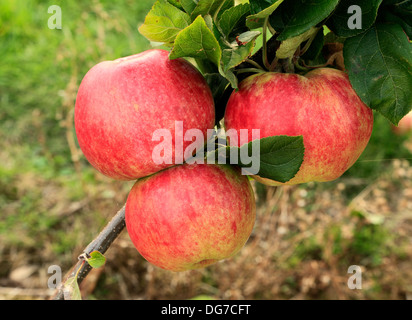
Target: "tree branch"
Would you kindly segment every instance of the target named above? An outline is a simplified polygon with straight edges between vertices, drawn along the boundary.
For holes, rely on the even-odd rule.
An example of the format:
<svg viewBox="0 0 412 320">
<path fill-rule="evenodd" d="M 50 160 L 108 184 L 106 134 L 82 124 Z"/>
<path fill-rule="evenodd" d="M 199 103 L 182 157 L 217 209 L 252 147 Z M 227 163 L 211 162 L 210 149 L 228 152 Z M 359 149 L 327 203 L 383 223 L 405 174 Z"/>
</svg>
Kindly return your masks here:
<svg viewBox="0 0 412 320">
<path fill-rule="evenodd" d="M 94 251 L 98 251 L 103 254 L 107 251 L 110 246 L 122 231 L 125 227 L 125 204 L 116 214 L 112 219 L 94 240 L 84 249 L 83 254 L 89 254 Z M 77 279 L 79 285 L 88 274 L 92 268 L 85 260 L 79 259 L 76 265 L 71 269 L 72 271 L 68 273 L 63 281 L 59 286 L 55 293 L 51 298 L 51 300 L 64 300 L 63 289 L 64 284 L 68 278 L 74 276 L 81 267 Z"/>
</svg>

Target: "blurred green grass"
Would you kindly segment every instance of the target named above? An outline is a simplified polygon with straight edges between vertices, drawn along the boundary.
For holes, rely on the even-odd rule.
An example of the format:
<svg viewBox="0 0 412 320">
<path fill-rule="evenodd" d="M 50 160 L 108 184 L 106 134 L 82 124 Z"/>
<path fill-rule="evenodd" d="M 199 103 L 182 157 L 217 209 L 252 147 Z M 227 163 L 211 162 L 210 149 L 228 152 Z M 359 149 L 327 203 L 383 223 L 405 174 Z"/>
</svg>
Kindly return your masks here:
<svg viewBox="0 0 412 320">
<path fill-rule="evenodd" d="M 52 4 L 62 6 L 62 30 L 51 30 L 47 27 L 49 2 L 38 0 L 2 0 L 0 4 L 0 230 L 0 277 L 5 277 L 20 260 L 19 256 L 13 260 L 12 253 L 19 250 L 30 253 L 42 253 L 26 258 L 32 263 L 50 264 L 59 259 L 62 266 L 67 268 L 73 263 L 73 259 L 98 232 L 117 207 L 122 205 L 130 184 L 121 184 L 107 180 L 96 172 L 83 157 L 78 155 L 70 144 L 70 136 L 75 141 L 72 123 L 72 115 L 77 89 L 83 77 L 92 66 L 104 60 L 110 60 L 144 51 L 149 48 L 149 42 L 140 35 L 137 29 L 155 0 L 113 1 L 58 1 Z M 347 184 L 342 193 L 347 204 L 364 189 L 389 169 L 393 159 L 400 158 L 411 162 L 411 152 L 405 146 L 408 136 L 399 136 L 394 134 L 388 121 L 375 113 L 375 127 L 369 144 L 359 160 L 338 182 L 355 181 Z M 329 232 L 334 242 L 334 252 L 338 254 L 344 251 L 371 261 L 372 266 L 378 264 L 392 251 L 388 247 L 391 237 L 382 225 L 367 225 L 364 229 L 362 222 L 349 243 L 341 238 L 341 224 L 336 224 Z M 322 241 L 309 237 L 297 245 L 295 255 L 285 263 L 292 270 L 303 261 L 323 259 L 324 249 Z M 336 188 L 337 181 L 306 187 L 309 198 L 318 199 L 319 193 Z M 308 203 L 306 210 L 316 212 L 319 203 Z M 284 284 L 294 291 L 297 284 L 292 279 Z M 89 214 L 81 219 L 76 219 L 75 213 L 79 211 Z M 217 287 L 217 280 L 211 276 L 210 282 Z"/>
<path fill-rule="evenodd" d="M 138 33 L 137 28 L 154 1 L 124 1 L 118 4 L 112 1 L 64 2 L 60 3 L 62 11 L 62 30 L 52 30 L 47 27 L 48 20 L 51 15 L 48 11 L 49 2 L 37 0 L 29 1 L 17 0 L 15 1 L 2 1 L 0 5 L 0 72 L 0 99 L 1 106 L 0 117 L 2 133 L 6 138 L 17 140 L 35 138 L 30 141 L 36 145 L 36 138 L 31 135 L 29 124 L 34 116 L 43 116 L 42 127 L 47 137 L 47 146 L 52 153 L 63 154 L 67 159 L 67 147 L 61 143 L 62 129 L 56 120 L 62 117 L 66 89 L 71 82 L 75 82 L 73 86 L 77 86 L 86 72 L 94 65 L 101 61 L 114 59 L 140 52 L 148 48 L 149 43 Z M 32 114 L 32 110 L 37 110 L 36 115 Z"/>
<path fill-rule="evenodd" d="M 58 1 L 51 4 L 61 6 L 62 16 L 62 29 L 48 29 L 48 21 L 52 14 L 48 13 L 49 1 L 35 0 L 7 0 L 0 3 L 0 206 L 3 212 L 0 221 L 0 239 L 3 246 L 14 245 L 43 247 L 47 237 L 38 237 L 39 233 L 48 231 L 58 222 L 59 217 L 43 203 L 46 196 L 42 187 L 53 186 L 69 201 L 79 201 L 88 196 L 83 184 L 96 184 L 95 174 L 84 159 L 79 160 L 83 167 L 80 180 L 73 162 L 73 151 L 69 147 L 67 137 L 71 135 L 75 139 L 71 113 L 74 106 L 76 92 L 82 78 L 91 67 L 100 62 L 138 53 L 149 48 L 149 42 L 139 34 L 137 29 L 155 0 L 113 2 L 105 0 L 99 1 Z M 76 233 L 61 230 L 55 233 L 54 253 L 74 250 Z"/>
</svg>

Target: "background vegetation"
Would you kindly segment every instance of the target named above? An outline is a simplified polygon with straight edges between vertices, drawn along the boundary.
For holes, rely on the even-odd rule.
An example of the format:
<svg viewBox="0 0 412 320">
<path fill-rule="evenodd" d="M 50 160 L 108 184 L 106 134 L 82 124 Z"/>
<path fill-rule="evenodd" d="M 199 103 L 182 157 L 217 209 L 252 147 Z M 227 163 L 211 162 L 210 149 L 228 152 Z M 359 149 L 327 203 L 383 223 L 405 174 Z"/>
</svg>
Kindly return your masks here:
<svg viewBox="0 0 412 320">
<path fill-rule="evenodd" d="M 151 45 L 137 31 L 154 0 L 125 0 L 117 2 L 105 0 L 54 2 L 62 7 L 62 30 L 50 30 L 47 26 L 49 1 L 2 0 L 0 7 L 0 299 L 47 299 L 53 291 L 47 290 L 48 266 L 59 265 L 64 272 L 68 271 L 84 248 L 123 204 L 133 182 L 117 182 L 106 178 L 90 167 L 78 147 L 73 128 L 73 110 L 78 86 L 86 72 L 100 61 L 114 59 L 147 50 Z M 343 177 L 334 182 L 319 184 L 314 183 L 293 187 L 270 188 L 254 183 L 258 204 L 258 217 L 253 234 L 244 249 L 234 258 L 204 269 L 176 274 L 161 270 L 147 263 L 137 252 L 125 231 L 107 253 L 107 265 L 93 271 L 81 287 L 84 299 L 189 299 L 193 298 L 242 299 L 412 299 L 412 137 L 394 135 L 389 122 L 377 114 L 371 141 L 361 158 Z M 361 265 L 363 272 L 363 289 L 348 290 L 348 266 Z"/>
</svg>

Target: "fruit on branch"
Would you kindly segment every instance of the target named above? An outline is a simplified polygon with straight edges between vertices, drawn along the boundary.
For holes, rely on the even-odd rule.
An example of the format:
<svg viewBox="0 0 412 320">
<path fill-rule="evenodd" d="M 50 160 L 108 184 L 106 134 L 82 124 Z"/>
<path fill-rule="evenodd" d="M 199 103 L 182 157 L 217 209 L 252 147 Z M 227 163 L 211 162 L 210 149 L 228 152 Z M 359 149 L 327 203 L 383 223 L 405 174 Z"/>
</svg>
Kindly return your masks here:
<svg viewBox="0 0 412 320">
<path fill-rule="evenodd" d="M 337 179 L 349 168 L 355 163 L 367 145 L 372 132 L 373 122 L 373 111 L 365 105 L 354 91 L 347 76 L 344 72 L 330 68 L 321 68 L 312 71 L 303 76 L 297 74 L 269 73 L 253 75 L 241 82 L 239 91 L 232 93 L 226 109 L 224 121 L 226 129 L 250 129 L 260 129 L 261 138 L 269 136 L 283 135 L 294 136 L 302 135 L 305 148 L 304 160 L 297 175 L 285 184 L 291 185 L 315 181 L 323 182 Z M 268 185 L 280 185 L 281 183 L 261 177 L 255 175 L 256 180 Z M 230 145 L 237 145 L 239 141 L 231 141 Z"/>
<path fill-rule="evenodd" d="M 226 165 L 202 164 L 185 164 L 170 168 L 153 175 L 137 181 L 129 193 L 126 205 L 126 226 L 130 237 L 136 248 L 144 258 L 156 266 L 173 271 L 182 271 L 201 268 L 219 261 L 233 256 L 242 248 L 248 239 L 254 226 L 255 216 L 255 201 L 254 194 L 247 176 L 242 175 L 237 167 Z"/>
<path fill-rule="evenodd" d="M 100 172 L 112 178 L 122 180 L 132 180 L 152 174 L 177 162 L 173 159 L 161 164 L 153 160 L 152 153 L 159 141 L 153 141 L 153 133 L 160 128 L 171 133 L 172 141 L 172 154 L 181 159 L 186 148 L 192 141 L 185 141 L 182 146 L 175 144 L 175 120 L 183 123 L 182 134 L 191 129 L 200 129 L 206 138 L 207 130 L 213 128 L 215 115 L 213 98 L 209 87 L 200 72 L 188 62 L 182 59 L 168 60 L 169 51 L 155 49 L 116 60 L 99 63 L 86 74 L 79 88 L 75 108 L 75 128 L 80 147 L 88 161 Z"/>
<path fill-rule="evenodd" d="M 400 120 L 397 126 L 393 125 L 392 126 L 393 131 L 395 134 L 402 135 L 407 134 L 412 132 L 412 111 L 410 112 Z"/>
</svg>

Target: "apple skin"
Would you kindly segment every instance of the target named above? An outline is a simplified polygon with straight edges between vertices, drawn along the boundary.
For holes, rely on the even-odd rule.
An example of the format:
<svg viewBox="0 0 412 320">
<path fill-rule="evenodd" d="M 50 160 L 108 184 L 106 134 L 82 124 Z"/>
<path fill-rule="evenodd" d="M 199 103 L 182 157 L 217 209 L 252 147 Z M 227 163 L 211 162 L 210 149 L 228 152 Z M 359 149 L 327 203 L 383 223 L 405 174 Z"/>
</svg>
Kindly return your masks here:
<svg viewBox="0 0 412 320">
<path fill-rule="evenodd" d="M 408 134 L 412 132 L 412 111 L 411 111 L 400 120 L 397 126 L 393 125 L 392 124 L 392 129 L 395 134 L 400 135 L 404 135 Z"/>
<path fill-rule="evenodd" d="M 175 148 L 175 121 L 183 121 L 183 134 L 189 129 L 200 129 L 206 138 L 207 130 L 213 128 L 215 114 L 213 96 L 204 78 L 195 67 L 183 59 L 169 60 L 169 51 L 155 49 L 112 61 L 101 62 L 92 68 L 84 77 L 78 91 L 75 108 L 75 127 L 79 145 L 88 161 L 100 172 L 114 179 L 121 180 L 133 180 L 152 174 L 172 165 L 169 164 L 156 164 L 152 158 L 153 148 L 161 142 L 151 140 L 155 129 L 169 129 L 173 138 L 173 155 L 183 156 L 185 148 L 193 142 L 183 142 L 183 149 Z"/>
<path fill-rule="evenodd" d="M 240 170 L 236 167 L 228 165 L 200 164 L 185 164 L 170 168 L 137 181 L 129 193 L 126 204 L 126 226 L 130 237 L 138 252 L 149 262 L 161 268 L 175 272 L 201 268 L 235 255 L 246 243 L 252 231 L 256 215 L 256 207 L 254 193 L 247 176 L 241 175 Z"/>
<path fill-rule="evenodd" d="M 234 91 L 229 99 L 225 113 L 224 121 L 226 129 L 249 129 L 249 143 L 252 129 L 260 129 L 260 138 L 279 135 L 296 136 L 302 135 L 305 148 L 304 160 L 298 173 L 290 181 L 283 183 L 257 176 L 253 178 L 264 184 L 273 186 L 286 184 L 291 185 L 315 181 L 322 182 L 335 180 L 354 164 L 368 144 L 373 128 L 373 111 L 365 105 L 354 91 L 347 76 L 344 72 L 330 68 L 321 68 L 309 72 L 304 76 L 296 74 L 274 73 L 266 73 L 253 75 L 242 81 L 238 91 Z M 230 145 L 238 145 L 239 141 L 231 141 Z"/>
</svg>

